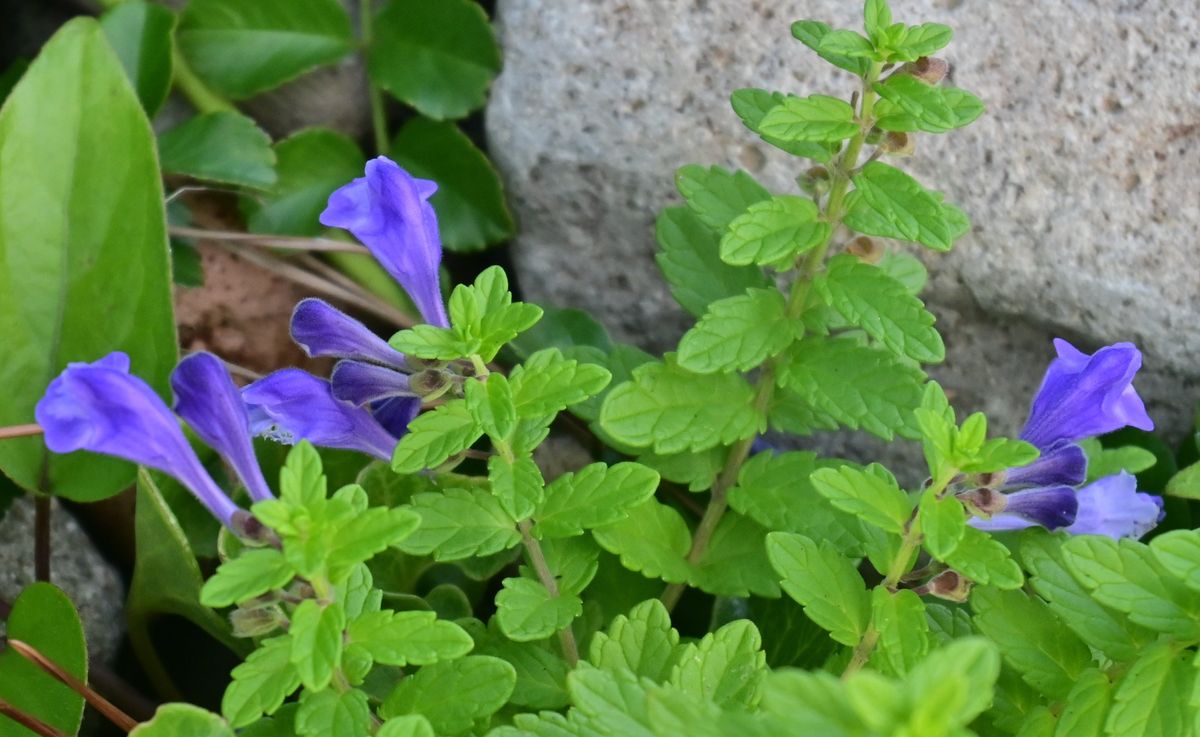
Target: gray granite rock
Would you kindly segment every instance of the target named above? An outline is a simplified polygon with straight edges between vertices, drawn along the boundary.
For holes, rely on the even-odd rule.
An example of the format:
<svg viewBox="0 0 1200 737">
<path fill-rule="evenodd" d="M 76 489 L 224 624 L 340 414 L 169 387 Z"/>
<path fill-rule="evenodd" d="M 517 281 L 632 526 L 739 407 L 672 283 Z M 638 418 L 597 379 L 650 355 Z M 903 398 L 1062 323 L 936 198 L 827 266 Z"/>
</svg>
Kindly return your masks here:
<svg viewBox="0 0 1200 737">
<path fill-rule="evenodd" d="M 80 613 L 90 656 L 102 662 L 112 661 L 124 631 L 124 588 L 116 570 L 102 557 L 75 519 L 55 503 L 52 515 L 51 538 L 51 581 L 65 592 Z M 34 503 L 32 497 L 24 496 L 15 500 L 0 521 L 0 597 L 11 603 L 25 586 L 34 580 L 34 561 L 33 557 Z M 0 634 L 4 625 L 0 621 Z"/>
<path fill-rule="evenodd" d="M 1193 1 L 995 2 L 988 0 L 893 0 L 897 20 L 945 22 L 957 30 L 946 55 L 953 67 L 950 83 L 972 90 L 988 104 L 988 114 L 965 131 L 919 138 L 916 158 L 904 166 L 969 212 L 975 226 L 950 255 L 926 254 L 933 276 L 927 296 L 946 336 L 948 361 L 934 372 L 966 407 L 986 409 L 1005 431 L 1017 428 L 1052 350 L 1048 339 L 1059 334 L 1087 348 L 1118 340 L 1133 340 L 1146 352 L 1146 369 L 1139 384 L 1162 428 L 1175 435 L 1183 429 L 1200 386 L 1200 263 L 1194 256 L 1200 212 L 1195 173 L 1200 170 L 1200 16 Z M 521 226 L 515 254 L 522 285 L 530 298 L 592 310 L 621 338 L 660 350 L 673 344 L 686 322 L 671 300 L 652 261 L 656 210 L 679 200 L 671 181 L 675 168 L 690 162 L 745 168 L 775 191 L 789 191 L 801 164 L 752 137 L 728 107 L 728 94 L 743 86 L 845 96 L 853 82 L 789 37 L 792 19 L 815 18 L 843 27 L 859 28 L 861 3 L 841 0 L 582 0 L 570 3 L 498 0 L 497 21 L 506 61 L 487 110 L 491 151 L 504 176 Z"/>
</svg>

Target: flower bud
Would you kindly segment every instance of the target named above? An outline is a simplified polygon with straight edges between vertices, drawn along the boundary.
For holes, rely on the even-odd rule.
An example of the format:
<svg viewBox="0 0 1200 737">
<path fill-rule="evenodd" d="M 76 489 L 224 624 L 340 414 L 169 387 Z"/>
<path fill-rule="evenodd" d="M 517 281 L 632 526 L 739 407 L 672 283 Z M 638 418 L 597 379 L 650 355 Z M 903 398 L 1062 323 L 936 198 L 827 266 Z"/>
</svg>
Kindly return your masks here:
<svg viewBox="0 0 1200 737">
<path fill-rule="evenodd" d="M 967 600 L 973 582 L 952 569 L 939 574 L 929 581 L 924 587 L 930 595 L 947 600 L 962 603 Z"/>
<path fill-rule="evenodd" d="M 921 57 L 915 61 L 904 64 L 896 73 L 901 74 L 908 74 L 930 85 L 936 85 L 946 77 L 949 71 L 949 63 L 943 59 L 934 57 Z"/>
<path fill-rule="evenodd" d="M 231 517 L 230 526 L 232 531 L 242 543 L 250 547 L 280 547 L 281 543 L 274 531 L 264 525 L 250 513 L 244 510 L 237 510 Z"/>
<path fill-rule="evenodd" d="M 276 605 L 267 607 L 241 608 L 233 610 L 229 615 L 233 637 L 250 638 L 265 635 L 275 630 L 285 623 L 286 619 Z"/>
<path fill-rule="evenodd" d="M 409 380 L 409 385 L 414 394 L 423 399 L 439 396 L 445 392 L 452 380 L 450 376 L 443 370 L 423 370 L 411 376 Z"/>
<path fill-rule="evenodd" d="M 405 357 L 407 365 L 414 371 L 443 369 L 447 364 L 447 361 L 417 357 L 409 355 Z"/>
<path fill-rule="evenodd" d="M 881 260 L 885 253 L 884 248 L 871 238 L 864 236 L 859 236 L 852 240 L 847 246 L 846 251 L 853 255 L 863 262 L 871 264 L 876 264 Z"/>
<path fill-rule="evenodd" d="M 797 183 L 803 191 L 811 196 L 819 196 L 823 194 L 828 190 L 830 179 L 830 175 L 827 169 L 821 166 L 817 166 L 809 169 L 803 174 L 797 178 Z"/>
<path fill-rule="evenodd" d="M 1005 510 L 1007 506 L 1007 497 L 1003 494 L 986 487 L 969 490 L 960 494 L 956 497 L 967 507 L 968 511 L 974 515 L 987 519 Z"/>
<path fill-rule="evenodd" d="M 885 134 L 880 143 L 880 147 L 884 153 L 892 156 L 901 157 L 911 156 L 915 150 L 915 137 L 905 132 L 892 131 Z"/>
</svg>

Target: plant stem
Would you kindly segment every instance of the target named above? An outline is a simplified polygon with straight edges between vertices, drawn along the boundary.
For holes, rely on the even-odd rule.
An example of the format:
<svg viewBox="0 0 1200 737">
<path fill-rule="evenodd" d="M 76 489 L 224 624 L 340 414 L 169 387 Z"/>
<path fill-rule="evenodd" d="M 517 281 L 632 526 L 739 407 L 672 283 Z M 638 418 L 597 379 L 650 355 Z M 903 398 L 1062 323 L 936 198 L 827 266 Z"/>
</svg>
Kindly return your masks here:
<svg viewBox="0 0 1200 737">
<path fill-rule="evenodd" d="M 80 695 L 93 707 L 119 728 L 126 732 L 133 730 L 139 723 L 101 695 L 48 658 L 35 648 L 19 640 L 9 639 L 8 644 L 14 651 Z"/>
<path fill-rule="evenodd" d="M 540 544 L 530 533 L 531 527 L 531 522 L 527 519 L 518 523 L 524 546 L 532 564 L 541 582 L 553 597 L 557 598 L 559 594 L 557 580 L 550 569 Z M 558 632 L 564 655 L 570 667 L 574 668 L 579 663 L 579 652 L 571 625 Z"/>
<path fill-rule="evenodd" d="M 232 102 L 210 88 L 191 70 L 178 46 L 173 49 L 172 57 L 173 73 L 173 83 L 188 99 L 200 114 L 224 111 L 237 111 Z"/>
<path fill-rule="evenodd" d="M 0 714 L 8 718 L 42 737 L 68 737 L 65 733 L 17 708 L 4 699 L 0 699 Z"/>
<path fill-rule="evenodd" d="M 182 237 L 234 242 L 259 247 L 298 251 L 341 252 L 364 254 L 369 253 L 366 248 L 358 244 L 323 238 L 248 233 L 235 231 L 214 230 L 184 226 L 169 226 L 168 231 L 170 235 Z"/>
<path fill-rule="evenodd" d="M 42 433 L 43 431 L 39 424 L 28 424 L 16 425 L 4 427 L 0 427 L 0 440 L 38 435 Z"/>
<path fill-rule="evenodd" d="M 389 139 L 387 124 L 385 101 L 380 87 L 373 81 L 368 72 L 368 97 L 372 118 L 372 124 L 376 154 L 386 156 L 389 152 Z M 372 0 L 360 0 L 359 9 L 360 32 L 364 56 L 368 53 L 373 39 L 373 21 L 374 9 Z"/>
</svg>

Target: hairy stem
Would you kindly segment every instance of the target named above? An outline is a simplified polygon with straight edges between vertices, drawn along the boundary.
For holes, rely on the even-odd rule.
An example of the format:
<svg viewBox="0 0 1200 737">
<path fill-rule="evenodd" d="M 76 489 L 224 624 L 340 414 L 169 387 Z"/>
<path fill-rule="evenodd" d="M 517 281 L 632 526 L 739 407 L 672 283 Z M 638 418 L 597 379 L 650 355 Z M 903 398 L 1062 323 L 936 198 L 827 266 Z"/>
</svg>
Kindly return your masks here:
<svg viewBox="0 0 1200 737">
<path fill-rule="evenodd" d="M 368 75 L 368 98 L 371 111 L 374 142 L 376 154 L 386 156 L 389 152 L 390 143 L 388 134 L 385 101 L 381 89 Z M 363 47 L 363 53 L 366 54 L 372 42 L 373 36 L 374 5 L 372 0 L 360 0 L 359 7 L 360 34 Z"/>
<path fill-rule="evenodd" d="M 559 594 L 557 580 L 550 569 L 539 541 L 530 534 L 531 522 L 527 519 L 519 522 L 518 527 L 520 531 L 525 549 L 541 583 L 545 586 L 551 596 L 557 598 Z M 568 626 L 558 632 L 563 652 L 568 664 L 573 668 L 579 663 L 579 651 L 572 628 Z"/>
<path fill-rule="evenodd" d="M 135 720 L 86 684 L 73 676 L 32 646 L 19 640 L 9 639 L 7 645 L 20 655 L 83 697 L 87 703 L 103 715 L 116 726 L 126 732 L 132 731 L 138 724 Z"/>
</svg>

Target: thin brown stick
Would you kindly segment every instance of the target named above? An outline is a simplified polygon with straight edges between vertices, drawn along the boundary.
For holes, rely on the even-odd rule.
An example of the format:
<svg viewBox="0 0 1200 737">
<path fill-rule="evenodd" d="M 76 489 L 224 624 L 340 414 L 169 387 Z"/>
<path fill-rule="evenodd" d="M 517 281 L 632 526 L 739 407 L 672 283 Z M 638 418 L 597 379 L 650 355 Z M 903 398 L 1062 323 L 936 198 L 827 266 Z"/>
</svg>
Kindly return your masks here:
<svg viewBox="0 0 1200 737">
<path fill-rule="evenodd" d="M 34 568 L 35 580 L 41 582 L 49 582 L 51 573 L 51 519 L 53 512 L 51 497 L 39 493 L 35 498 L 34 545 Z"/>
<path fill-rule="evenodd" d="M 259 234 L 247 233 L 236 231 L 215 230 L 185 226 L 170 226 L 168 230 L 171 235 L 179 237 L 223 241 L 264 248 L 272 248 L 299 251 L 326 252 L 368 253 L 366 248 L 358 244 L 323 238 Z"/>
<path fill-rule="evenodd" d="M 0 440 L 14 438 L 31 436 L 41 434 L 43 430 L 40 425 L 34 423 L 0 427 Z"/>
<path fill-rule="evenodd" d="M 54 727 L 22 711 L 4 699 L 0 699 L 0 714 L 6 717 L 43 737 L 69 737 Z"/>
<path fill-rule="evenodd" d="M 135 728 L 138 722 L 126 714 L 97 692 L 52 661 L 31 645 L 19 640 L 10 638 L 6 641 L 11 649 L 77 693 L 89 704 L 116 726 L 127 732 Z"/>
</svg>

